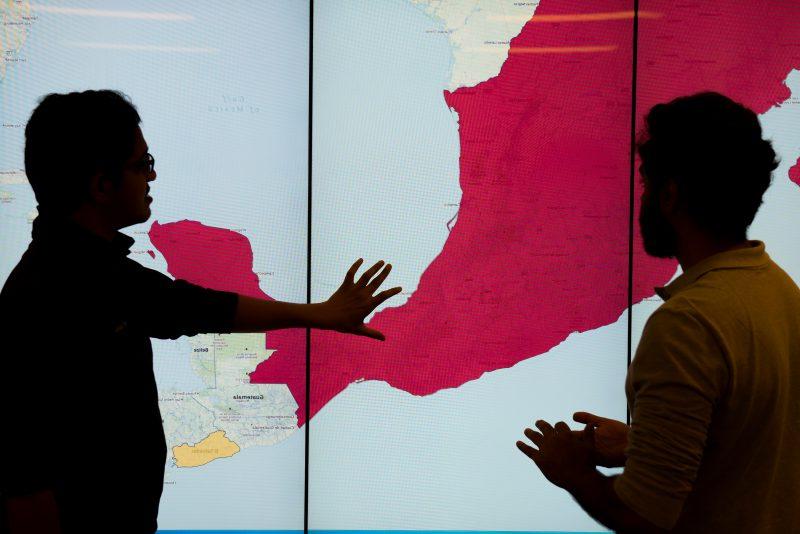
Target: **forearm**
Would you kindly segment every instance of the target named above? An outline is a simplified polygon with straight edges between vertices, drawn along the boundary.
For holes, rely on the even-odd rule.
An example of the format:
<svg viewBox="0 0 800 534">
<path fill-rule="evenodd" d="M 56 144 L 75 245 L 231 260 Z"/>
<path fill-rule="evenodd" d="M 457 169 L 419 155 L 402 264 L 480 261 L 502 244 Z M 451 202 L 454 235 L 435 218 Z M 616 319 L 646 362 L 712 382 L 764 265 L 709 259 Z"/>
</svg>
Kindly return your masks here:
<svg viewBox="0 0 800 534">
<path fill-rule="evenodd" d="M 233 332 L 258 332 L 286 328 L 324 328 L 323 315 L 320 308 L 321 304 L 301 304 L 258 299 L 240 295 L 238 301 L 232 329 Z"/>
<path fill-rule="evenodd" d="M 585 511 L 597 521 L 615 532 L 657 533 L 664 532 L 656 527 L 629 508 L 620 500 L 615 491 L 613 485 L 615 477 L 606 477 L 598 471 L 594 470 L 568 490 Z"/>
</svg>

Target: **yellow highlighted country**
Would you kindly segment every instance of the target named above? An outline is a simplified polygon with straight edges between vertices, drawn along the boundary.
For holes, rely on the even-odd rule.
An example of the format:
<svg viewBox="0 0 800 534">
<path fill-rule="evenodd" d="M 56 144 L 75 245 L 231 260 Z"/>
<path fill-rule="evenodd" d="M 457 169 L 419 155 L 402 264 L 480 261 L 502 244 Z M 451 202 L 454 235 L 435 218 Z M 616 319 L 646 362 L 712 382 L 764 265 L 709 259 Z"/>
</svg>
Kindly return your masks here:
<svg viewBox="0 0 800 534">
<path fill-rule="evenodd" d="M 173 456 L 178 467 L 195 467 L 204 465 L 216 459 L 228 457 L 232 456 L 240 451 L 240 447 L 225 436 L 225 432 L 220 430 L 212 433 L 194 446 L 186 444 L 173 447 Z"/>
</svg>

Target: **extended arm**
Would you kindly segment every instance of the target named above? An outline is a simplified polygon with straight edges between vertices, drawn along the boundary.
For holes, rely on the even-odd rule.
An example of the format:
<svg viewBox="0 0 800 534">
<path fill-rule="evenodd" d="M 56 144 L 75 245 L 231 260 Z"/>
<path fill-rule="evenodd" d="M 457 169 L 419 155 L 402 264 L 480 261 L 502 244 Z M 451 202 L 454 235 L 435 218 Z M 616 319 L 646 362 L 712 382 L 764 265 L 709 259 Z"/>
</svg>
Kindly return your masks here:
<svg viewBox="0 0 800 534">
<path fill-rule="evenodd" d="M 286 328 L 302 327 L 319 328 L 321 323 L 319 316 L 323 311 L 319 309 L 323 304 L 300 304 L 271 300 L 260 299 L 239 295 L 233 326 L 233 332 L 258 332 Z"/>
<path fill-rule="evenodd" d="M 300 304 L 258 299 L 240 295 L 238 301 L 232 329 L 235 332 L 254 332 L 295 327 L 329 329 L 384 340 L 383 334 L 363 324 L 364 318 L 383 302 L 401 291 L 399 286 L 375 294 L 390 272 L 392 265 L 386 265 L 381 261 L 372 266 L 356 282 L 355 275 L 363 260 L 358 259 L 350 269 L 338 290 L 326 302 L 310 304 Z"/>
</svg>

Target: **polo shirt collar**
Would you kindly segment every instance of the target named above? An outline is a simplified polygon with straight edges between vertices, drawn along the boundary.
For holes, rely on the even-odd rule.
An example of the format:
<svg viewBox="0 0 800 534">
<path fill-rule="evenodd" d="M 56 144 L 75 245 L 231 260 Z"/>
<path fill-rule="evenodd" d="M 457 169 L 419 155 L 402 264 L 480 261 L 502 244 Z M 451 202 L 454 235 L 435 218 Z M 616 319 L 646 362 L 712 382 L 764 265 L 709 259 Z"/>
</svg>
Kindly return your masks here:
<svg viewBox="0 0 800 534">
<path fill-rule="evenodd" d="M 699 262 L 687 270 L 672 282 L 664 287 L 656 287 L 655 292 L 665 301 L 692 284 L 711 271 L 723 269 L 732 269 L 753 268 L 765 265 L 770 259 L 766 252 L 764 243 L 760 241 L 749 241 L 747 247 L 727 251 L 713 255 Z"/>
<path fill-rule="evenodd" d="M 60 216 L 55 214 L 40 212 L 33 223 L 32 236 L 34 242 L 41 243 L 48 247 L 74 249 L 79 248 L 83 250 L 114 255 L 125 256 L 129 255 L 131 246 L 135 243 L 134 239 L 120 232 L 116 232 L 113 239 L 109 241 L 93 233 L 77 224 L 67 217 Z"/>
</svg>

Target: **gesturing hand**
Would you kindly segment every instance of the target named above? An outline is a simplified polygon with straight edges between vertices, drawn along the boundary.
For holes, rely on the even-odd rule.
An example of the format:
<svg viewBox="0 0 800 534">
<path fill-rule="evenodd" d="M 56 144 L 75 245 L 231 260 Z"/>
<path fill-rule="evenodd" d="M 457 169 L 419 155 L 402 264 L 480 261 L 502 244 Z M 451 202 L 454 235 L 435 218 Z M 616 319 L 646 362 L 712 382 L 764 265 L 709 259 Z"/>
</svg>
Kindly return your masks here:
<svg viewBox="0 0 800 534">
<path fill-rule="evenodd" d="M 356 281 L 354 276 L 364 261 L 360 258 L 349 269 L 342 284 L 327 301 L 322 304 L 322 312 L 320 322 L 322 327 L 342 332 L 365 336 L 383 341 L 385 337 L 382 333 L 365 325 L 363 321 L 376 307 L 391 297 L 401 292 L 402 288 L 396 287 L 374 294 L 388 276 L 391 270 L 391 264 L 384 265 L 383 261 L 378 262 L 370 268 Z"/>
<path fill-rule="evenodd" d="M 577 422 L 584 423 L 586 426 L 584 430 L 593 429 L 594 441 L 594 451 L 593 458 L 596 465 L 607 467 L 619 467 L 624 466 L 626 461 L 625 450 L 627 446 L 629 427 L 623 422 L 598 416 L 587 412 L 576 412 L 572 418 Z"/>
<path fill-rule="evenodd" d="M 593 439 L 591 430 L 584 433 L 571 431 L 565 422 L 557 422 L 554 427 L 545 421 L 539 420 L 536 424 L 538 432 L 530 428 L 524 429 L 524 434 L 536 447 L 531 446 L 523 441 L 517 441 L 516 445 L 525 454 L 534 461 L 544 476 L 554 484 L 569 491 L 579 485 L 581 480 L 595 472 L 591 456 L 592 452 L 591 440 Z"/>
</svg>

